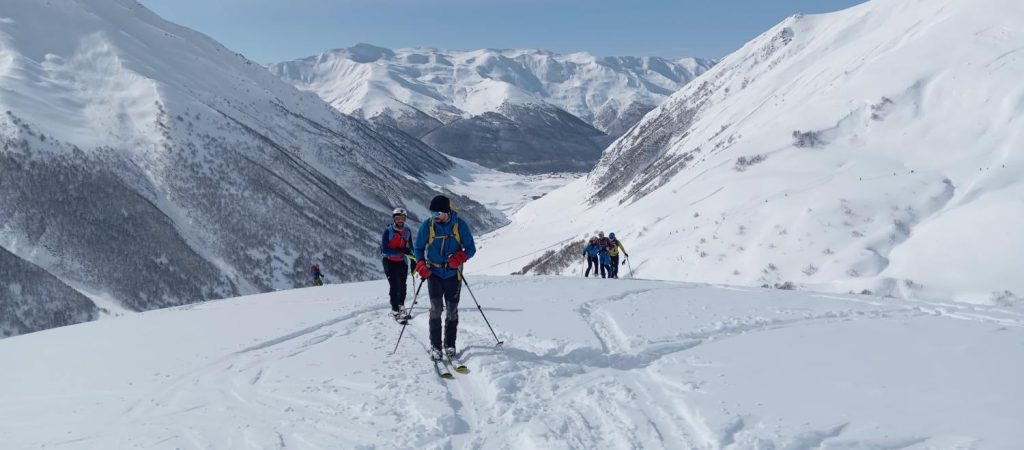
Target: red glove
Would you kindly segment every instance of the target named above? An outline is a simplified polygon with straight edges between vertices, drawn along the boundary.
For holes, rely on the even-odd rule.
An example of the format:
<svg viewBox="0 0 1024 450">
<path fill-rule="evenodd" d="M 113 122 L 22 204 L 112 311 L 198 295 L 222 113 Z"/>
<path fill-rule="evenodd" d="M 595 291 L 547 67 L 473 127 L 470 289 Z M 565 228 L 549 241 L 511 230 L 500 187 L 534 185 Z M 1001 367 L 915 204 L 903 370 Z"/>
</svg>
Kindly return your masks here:
<svg viewBox="0 0 1024 450">
<path fill-rule="evenodd" d="M 469 259 L 465 252 L 460 250 L 454 254 L 449 257 L 448 264 L 450 268 L 454 269 L 458 268 Z"/>
<path fill-rule="evenodd" d="M 415 271 L 419 274 L 422 279 L 427 279 L 430 275 L 430 271 L 427 267 L 425 260 L 421 260 L 416 263 Z"/>
</svg>

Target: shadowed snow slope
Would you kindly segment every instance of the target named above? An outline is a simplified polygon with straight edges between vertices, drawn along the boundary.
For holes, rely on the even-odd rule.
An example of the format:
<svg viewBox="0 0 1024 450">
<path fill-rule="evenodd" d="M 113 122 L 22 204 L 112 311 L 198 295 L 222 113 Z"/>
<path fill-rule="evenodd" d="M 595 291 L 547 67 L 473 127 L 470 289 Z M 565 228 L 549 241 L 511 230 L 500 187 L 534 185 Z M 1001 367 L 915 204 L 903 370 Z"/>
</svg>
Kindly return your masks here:
<svg viewBox="0 0 1024 450">
<path fill-rule="evenodd" d="M 807 286 L 820 290 L 863 292 L 919 298 L 949 298 L 978 303 L 1016 303 L 1024 293 L 1024 279 L 1017 273 L 1024 262 L 1024 236 L 1018 231 L 1024 220 L 1024 88 L 1019 81 L 1024 68 L 1024 3 L 1014 0 L 874 0 L 847 10 L 823 15 L 791 17 L 741 48 L 675 94 L 606 150 L 600 163 L 589 176 L 522 209 L 508 227 L 483 244 L 490 250 L 477 262 L 496 274 L 509 274 L 533 262 L 547 273 L 580 274 L 579 256 L 558 251 L 600 230 L 616 232 L 631 255 L 631 267 L 643 278 L 707 281 L 749 285 Z"/>
<path fill-rule="evenodd" d="M 459 346 L 471 373 L 442 381 L 426 356 L 426 313 L 421 305 L 392 357 L 400 327 L 387 317 L 386 283 L 370 282 L 293 290 L 184 306 L 28 334 L 0 341 L 0 361 L 13 362 L 0 372 L 0 436 L 6 448 L 52 447 L 72 449 L 148 448 L 154 449 L 331 448 L 688 448 L 701 449 L 804 448 L 1009 449 L 1023 441 L 1020 374 L 1024 367 L 1024 311 L 990 307 L 649 281 L 537 277 L 469 277 L 474 292 L 505 346 L 500 351 L 466 291 L 461 306 Z"/>
<path fill-rule="evenodd" d="M 310 93 L 302 93 L 257 65 L 197 32 L 166 22 L 132 0 L 3 0 L 0 19 L 0 247 L 34 267 L 42 268 L 61 282 L 91 297 L 109 299 L 130 310 L 146 310 L 202 300 L 306 285 L 309 263 L 322 262 L 326 276 L 337 281 L 380 277 L 377 241 L 393 207 L 402 205 L 421 218 L 431 197 L 440 192 L 421 182 L 425 176 L 444 172 L 453 166 L 448 159 L 416 139 L 395 130 L 375 131 L 363 122 L 341 114 Z M 26 295 L 0 296 L 0 332 L 30 331 L 96 315 L 79 308 L 45 321 L 53 304 L 79 305 L 81 298 L 68 289 L 53 288 L 31 302 L 20 301 Z M 500 224 L 501 216 L 460 197 L 461 211 L 481 224 Z"/>
</svg>

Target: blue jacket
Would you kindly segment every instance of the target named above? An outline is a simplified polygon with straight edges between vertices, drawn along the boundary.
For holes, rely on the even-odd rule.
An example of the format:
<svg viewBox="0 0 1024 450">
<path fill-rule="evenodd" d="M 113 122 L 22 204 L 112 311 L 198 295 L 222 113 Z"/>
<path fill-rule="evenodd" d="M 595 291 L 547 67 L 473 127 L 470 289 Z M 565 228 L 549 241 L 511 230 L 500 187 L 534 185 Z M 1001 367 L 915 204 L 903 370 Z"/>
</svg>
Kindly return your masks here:
<svg viewBox="0 0 1024 450">
<path fill-rule="evenodd" d="M 452 212 L 447 223 L 434 223 L 435 239 L 427 249 L 427 242 L 429 238 L 432 219 L 428 218 L 419 227 L 414 247 L 414 253 L 417 261 L 426 260 L 432 274 L 444 279 L 450 278 L 457 275 L 457 270 L 448 267 L 447 262 L 449 257 L 460 250 L 464 250 L 469 259 L 475 255 L 476 249 L 472 234 L 468 225 L 458 217 L 457 213 Z M 462 245 L 461 249 L 454 236 L 454 226 L 457 222 L 459 230 L 459 236 Z"/>
<path fill-rule="evenodd" d="M 606 251 L 601 251 L 599 254 L 599 261 L 601 265 L 610 265 L 611 263 L 611 258 L 608 252 Z"/>
<path fill-rule="evenodd" d="M 389 246 L 397 233 L 394 229 L 394 224 L 387 226 L 383 233 L 380 248 L 382 256 L 392 260 L 397 260 L 394 258 L 400 258 L 404 265 L 406 259 L 404 255 L 408 252 L 411 252 L 411 248 L 413 240 L 413 236 L 411 231 L 408 226 L 404 226 L 401 233 L 406 236 L 407 241 L 407 247 L 399 249 L 394 249 Z"/>
<path fill-rule="evenodd" d="M 584 255 L 595 258 L 599 256 L 600 247 L 595 244 L 591 245 L 587 245 L 584 250 Z"/>
</svg>

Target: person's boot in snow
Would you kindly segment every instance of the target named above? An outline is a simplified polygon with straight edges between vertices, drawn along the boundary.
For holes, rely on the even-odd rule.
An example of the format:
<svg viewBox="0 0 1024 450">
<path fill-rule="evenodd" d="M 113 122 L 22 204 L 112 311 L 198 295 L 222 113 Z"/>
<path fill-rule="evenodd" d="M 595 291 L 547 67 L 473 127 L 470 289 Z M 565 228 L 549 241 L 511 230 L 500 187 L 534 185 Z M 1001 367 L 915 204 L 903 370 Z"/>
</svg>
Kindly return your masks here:
<svg viewBox="0 0 1024 450">
<path fill-rule="evenodd" d="M 440 349 L 436 348 L 432 348 L 430 351 L 430 356 L 433 361 L 440 361 L 443 359 L 443 355 Z"/>
</svg>

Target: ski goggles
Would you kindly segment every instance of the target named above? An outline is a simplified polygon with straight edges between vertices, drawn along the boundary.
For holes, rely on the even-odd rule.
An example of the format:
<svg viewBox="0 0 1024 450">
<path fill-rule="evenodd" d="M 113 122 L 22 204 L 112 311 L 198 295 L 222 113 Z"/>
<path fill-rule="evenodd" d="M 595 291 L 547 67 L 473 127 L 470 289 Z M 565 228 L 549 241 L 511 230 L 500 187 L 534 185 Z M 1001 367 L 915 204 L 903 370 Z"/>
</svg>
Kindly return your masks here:
<svg viewBox="0 0 1024 450">
<path fill-rule="evenodd" d="M 430 214 L 432 218 L 434 218 L 439 217 L 442 213 L 443 212 L 437 211 L 431 211 Z"/>
</svg>

